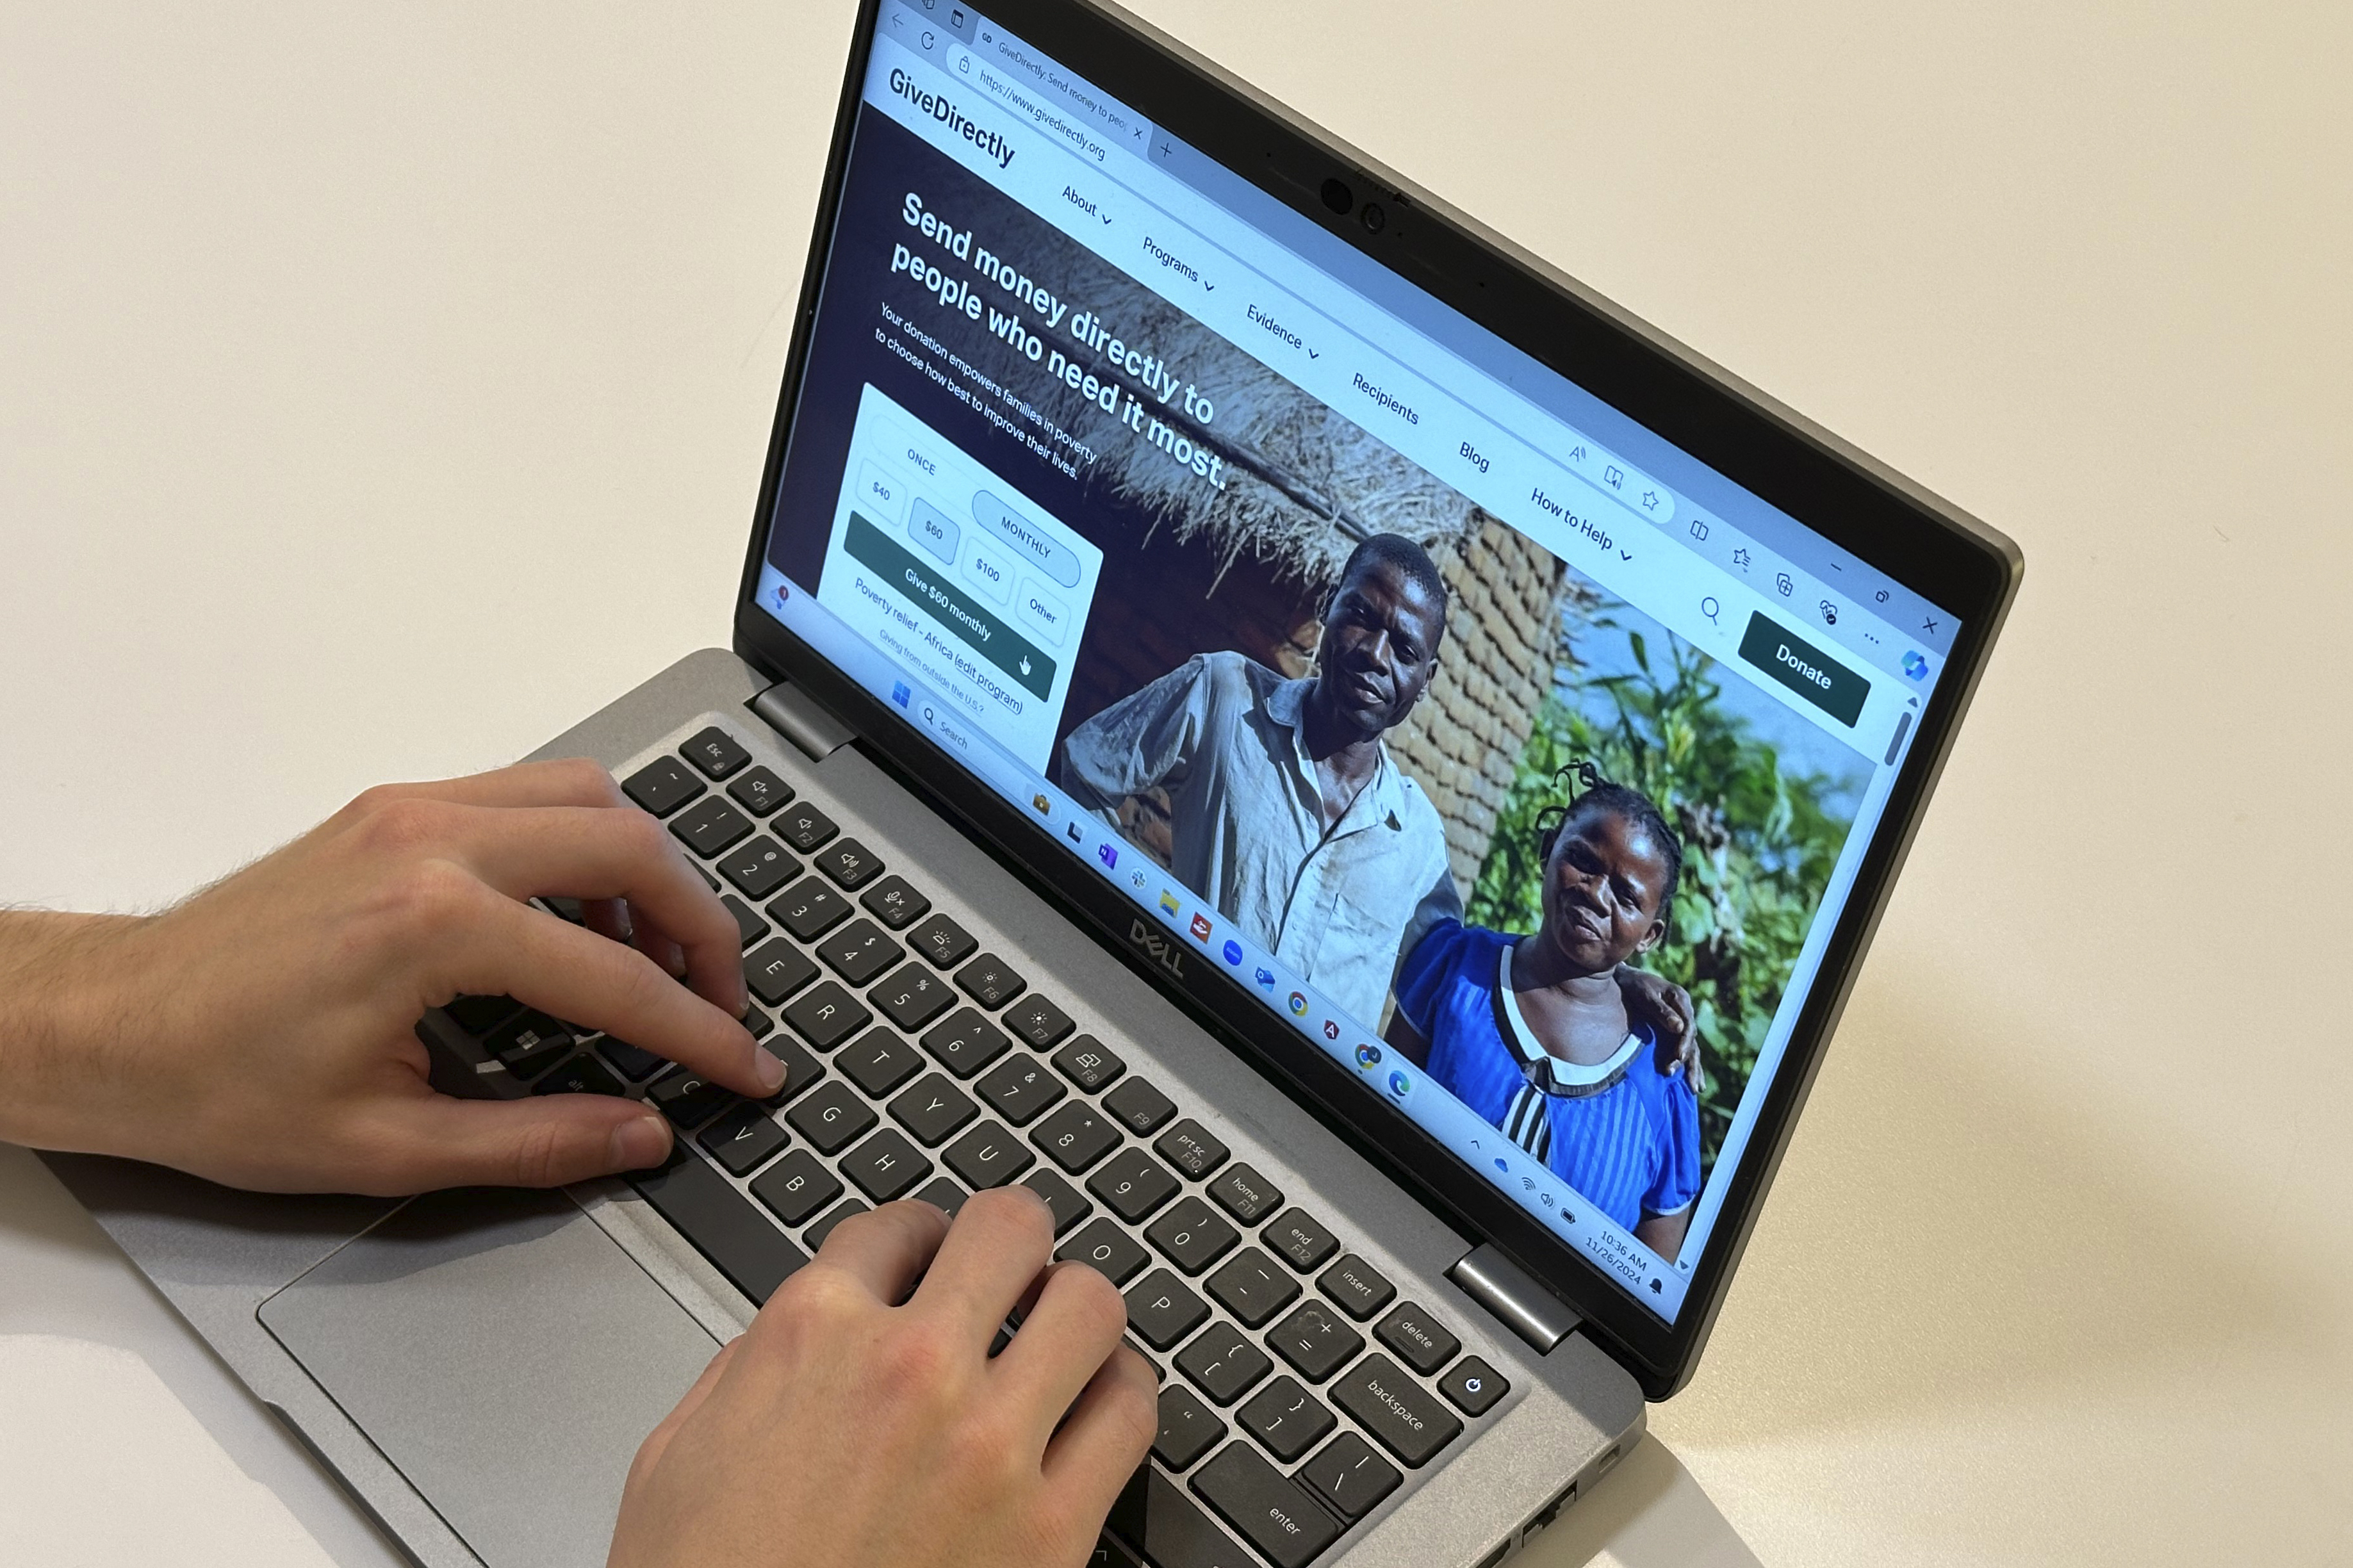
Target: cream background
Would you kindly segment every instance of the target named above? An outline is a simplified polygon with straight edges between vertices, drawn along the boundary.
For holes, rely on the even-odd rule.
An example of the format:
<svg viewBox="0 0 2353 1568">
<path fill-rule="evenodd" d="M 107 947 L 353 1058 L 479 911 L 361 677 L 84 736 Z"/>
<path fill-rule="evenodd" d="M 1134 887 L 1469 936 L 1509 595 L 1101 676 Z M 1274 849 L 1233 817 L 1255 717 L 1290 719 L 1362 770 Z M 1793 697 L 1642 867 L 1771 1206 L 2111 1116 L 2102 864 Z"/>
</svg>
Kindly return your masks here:
<svg viewBox="0 0 2353 1568">
<path fill-rule="evenodd" d="M 2342 635 L 2352 586 L 2353 114 L 2343 85 L 2353 17 L 2343 5 L 1709 4 L 1633 7 L 1153 0 L 1145 11 L 1181 37 L 2022 542 L 2029 580 L 1694 1386 L 1653 1415 L 1660 1436 L 1534 1554 L 1535 1563 L 1742 1561 L 1737 1535 L 1767 1563 L 2353 1560 L 2353 1073 L 2341 990 L 2352 969 Z M 849 24 L 846 4 L 38 4 L 0 0 L 0 898 L 91 908 L 151 906 L 289 836 L 371 781 L 489 766 L 524 751 L 679 654 L 723 638 Z M 0 1158 L 0 1331 L 77 1333 L 132 1347 L 342 1562 L 388 1559 L 27 1160 Z M 129 1446 L 161 1429 L 109 1394 L 81 1416 Z M 43 1499 L 71 1510 L 112 1496 L 96 1472 Z"/>
</svg>

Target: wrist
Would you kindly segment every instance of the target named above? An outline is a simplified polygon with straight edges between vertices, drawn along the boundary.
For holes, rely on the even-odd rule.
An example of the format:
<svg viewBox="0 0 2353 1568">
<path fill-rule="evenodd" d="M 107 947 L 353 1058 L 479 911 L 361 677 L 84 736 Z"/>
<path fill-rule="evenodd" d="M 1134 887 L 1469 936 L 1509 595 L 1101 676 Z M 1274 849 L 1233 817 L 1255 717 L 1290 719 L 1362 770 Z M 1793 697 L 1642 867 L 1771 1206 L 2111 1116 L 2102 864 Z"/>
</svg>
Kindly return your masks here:
<svg viewBox="0 0 2353 1568">
<path fill-rule="evenodd" d="M 0 1140 L 42 1148 L 108 1152 L 108 1105 L 121 1103 L 110 1081 L 121 1069 L 133 1008 L 124 978 L 137 969 L 124 948 L 149 921 L 145 917 L 28 911 L 0 915 Z"/>
</svg>

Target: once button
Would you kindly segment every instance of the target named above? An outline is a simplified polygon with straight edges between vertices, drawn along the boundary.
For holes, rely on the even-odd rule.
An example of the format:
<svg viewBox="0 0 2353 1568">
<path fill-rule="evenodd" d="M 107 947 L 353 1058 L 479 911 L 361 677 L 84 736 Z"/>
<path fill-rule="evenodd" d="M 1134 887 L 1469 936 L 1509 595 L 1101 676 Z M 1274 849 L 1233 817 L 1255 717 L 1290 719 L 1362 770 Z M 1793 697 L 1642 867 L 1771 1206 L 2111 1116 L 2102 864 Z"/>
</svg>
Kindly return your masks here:
<svg viewBox="0 0 2353 1568">
<path fill-rule="evenodd" d="M 1856 724 L 1871 686 L 1868 679 L 1839 664 L 1817 647 L 1784 629 L 1760 613 L 1753 613 L 1739 648 L 1742 658 L 1851 728 Z"/>
</svg>

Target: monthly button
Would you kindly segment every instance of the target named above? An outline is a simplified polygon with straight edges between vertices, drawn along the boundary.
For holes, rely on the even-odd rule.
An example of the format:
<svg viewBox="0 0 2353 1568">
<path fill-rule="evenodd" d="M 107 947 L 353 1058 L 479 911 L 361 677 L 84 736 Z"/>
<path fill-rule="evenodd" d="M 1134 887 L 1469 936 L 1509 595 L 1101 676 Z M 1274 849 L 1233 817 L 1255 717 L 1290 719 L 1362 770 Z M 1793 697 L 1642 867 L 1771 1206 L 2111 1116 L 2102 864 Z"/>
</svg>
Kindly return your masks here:
<svg viewBox="0 0 2353 1568">
<path fill-rule="evenodd" d="M 1050 537 L 1041 528 L 988 492 L 977 492 L 973 502 L 973 514 L 979 527 L 1010 547 L 1015 555 L 1065 588 L 1076 588 L 1081 579 L 1080 564 L 1076 554 L 1067 546 Z"/>
</svg>

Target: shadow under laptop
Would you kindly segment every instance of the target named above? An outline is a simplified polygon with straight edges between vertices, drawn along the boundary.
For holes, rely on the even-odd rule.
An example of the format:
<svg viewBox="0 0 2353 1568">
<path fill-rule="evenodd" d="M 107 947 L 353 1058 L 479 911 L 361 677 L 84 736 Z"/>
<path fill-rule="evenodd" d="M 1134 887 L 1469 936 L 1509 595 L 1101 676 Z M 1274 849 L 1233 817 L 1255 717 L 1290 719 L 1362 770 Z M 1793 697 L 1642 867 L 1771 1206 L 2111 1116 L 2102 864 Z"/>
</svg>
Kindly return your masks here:
<svg viewBox="0 0 2353 1568">
<path fill-rule="evenodd" d="M 1755 1568 L 1759 1561 L 1677 1456 L 1654 1436 L 1646 1436 L 1608 1476 L 1514 1560 L 1528 1568 Z"/>
</svg>

